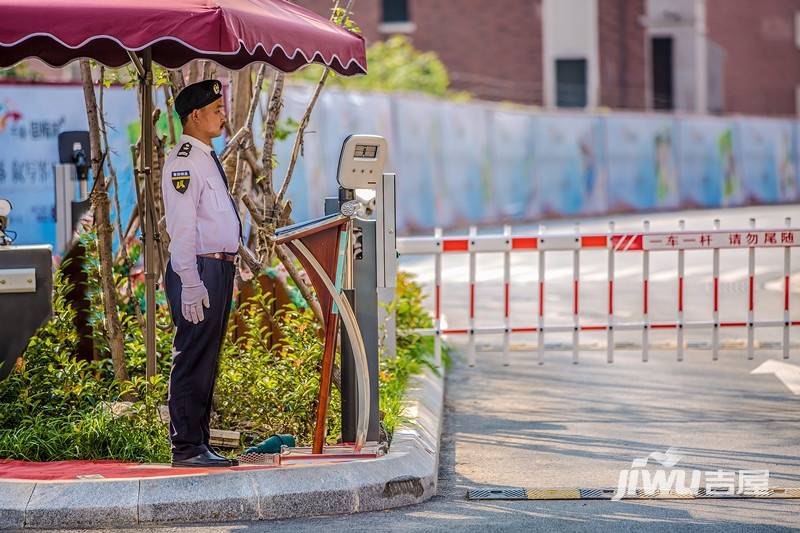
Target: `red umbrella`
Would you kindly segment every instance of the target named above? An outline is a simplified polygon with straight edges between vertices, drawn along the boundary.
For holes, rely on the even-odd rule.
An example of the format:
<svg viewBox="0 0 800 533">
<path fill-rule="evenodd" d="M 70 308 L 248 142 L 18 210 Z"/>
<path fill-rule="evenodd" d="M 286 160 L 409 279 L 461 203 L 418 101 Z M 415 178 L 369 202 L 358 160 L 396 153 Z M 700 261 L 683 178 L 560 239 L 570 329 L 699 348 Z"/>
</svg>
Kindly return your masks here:
<svg viewBox="0 0 800 533">
<path fill-rule="evenodd" d="M 263 61 L 284 72 L 290 72 L 312 62 L 321 63 L 344 75 L 366 73 L 366 59 L 363 39 L 303 8 L 282 0 L 0 0 L 0 67 L 10 66 L 27 57 L 36 57 L 54 66 L 61 66 L 77 58 L 90 58 L 111 67 L 117 67 L 130 62 L 129 52 L 151 51 L 153 61 L 168 68 L 177 68 L 194 59 L 210 59 L 229 69 L 239 69 L 255 61 Z"/>
<path fill-rule="evenodd" d="M 0 0 L 0 67 L 10 66 L 28 57 L 37 57 L 57 67 L 79 58 L 90 58 L 113 67 L 132 61 L 138 70 L 142 92 L 142 139 L 144 147 L 145 201 L 145 248 L 147 377 L 155 374 L 155 280 L 153 200 L 150 173 L 152 160 L 152 61 L 174 69 L 193 59 L 211 59 L 226 68 L 239 69 L 254 61 L 265 62 L 282 71 L 290 72 L 310 63 L 321 63 L 344 75 L 366 73 L 366 52 L 362 38 L 303 8 L 282 0 Z"/>
</svg>

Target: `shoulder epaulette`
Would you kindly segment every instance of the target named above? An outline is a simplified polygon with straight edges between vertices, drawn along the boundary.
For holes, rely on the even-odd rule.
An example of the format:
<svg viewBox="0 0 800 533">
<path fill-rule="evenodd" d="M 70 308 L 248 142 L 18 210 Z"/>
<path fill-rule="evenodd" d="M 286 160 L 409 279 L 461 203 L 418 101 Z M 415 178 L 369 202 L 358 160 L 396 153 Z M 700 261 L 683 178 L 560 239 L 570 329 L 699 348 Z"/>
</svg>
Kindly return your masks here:
<svg viewBox="0 0 800 533">
<path fill-rule="evenodd" d="M 181 145 L 177 154 L 177 157 L 186 157 L 190 154 L 192 147 L 191 143 L 187 142 Z"/>
</svg>

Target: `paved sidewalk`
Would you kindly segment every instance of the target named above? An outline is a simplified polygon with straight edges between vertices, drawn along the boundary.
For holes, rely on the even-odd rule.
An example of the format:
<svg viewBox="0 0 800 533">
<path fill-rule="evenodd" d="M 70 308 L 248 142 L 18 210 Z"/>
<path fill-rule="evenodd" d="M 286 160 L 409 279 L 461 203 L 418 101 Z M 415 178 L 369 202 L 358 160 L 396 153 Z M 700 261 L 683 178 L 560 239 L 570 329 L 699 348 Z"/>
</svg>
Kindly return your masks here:
<svg viewBox="0 0 800 533">
<path fill-rule="evenodd" d="M 428 500 L 436 491 L 443 399 L 443 377 L 427 372 L 413 381 L 408 396 L 410 421 L 395 432 L 393 443 L 388 454 L 380 458 L 333 464 L 230 471 L 213 474 L 104 480 L 45 481 L 0 481 L 0 529 L 17 528 L 87 528 L 120 527 L 192 522 L 249 521 L 372 511 L 413 504 Z"/>
</svg>

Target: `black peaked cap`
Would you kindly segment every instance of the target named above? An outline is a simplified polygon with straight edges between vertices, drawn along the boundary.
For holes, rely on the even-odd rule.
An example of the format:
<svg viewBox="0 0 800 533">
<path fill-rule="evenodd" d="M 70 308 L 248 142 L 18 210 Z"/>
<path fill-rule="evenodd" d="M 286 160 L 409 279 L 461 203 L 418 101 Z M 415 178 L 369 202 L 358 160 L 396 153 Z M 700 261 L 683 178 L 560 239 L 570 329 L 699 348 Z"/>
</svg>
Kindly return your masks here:
<svg viewBox="0 0 800 533">
<path fill-rule="evenodd" d="M 194 83 L 185 87 L 175 98 L 175 109 L 178 115 L 182 118 L 188 116 L 193 110 L 202 108 L 222 97 L 222 85 L 220 81 L 214 79 L 210 79 Z"/>
</svg>

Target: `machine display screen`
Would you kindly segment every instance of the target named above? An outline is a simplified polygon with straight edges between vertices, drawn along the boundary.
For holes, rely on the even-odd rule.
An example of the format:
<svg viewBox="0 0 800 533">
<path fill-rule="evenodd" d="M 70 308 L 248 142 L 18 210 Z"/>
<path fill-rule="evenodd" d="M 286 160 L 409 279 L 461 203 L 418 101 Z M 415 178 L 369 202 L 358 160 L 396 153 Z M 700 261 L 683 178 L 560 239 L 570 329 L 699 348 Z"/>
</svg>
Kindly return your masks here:
<svg viewBox="0 0 800 533">
<path fill-rule="evenodd" d="M 374 159 L 377 157 L 378 145 L 355 144 L 354 157 L 360 159 Z"/>
</svg>

